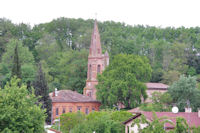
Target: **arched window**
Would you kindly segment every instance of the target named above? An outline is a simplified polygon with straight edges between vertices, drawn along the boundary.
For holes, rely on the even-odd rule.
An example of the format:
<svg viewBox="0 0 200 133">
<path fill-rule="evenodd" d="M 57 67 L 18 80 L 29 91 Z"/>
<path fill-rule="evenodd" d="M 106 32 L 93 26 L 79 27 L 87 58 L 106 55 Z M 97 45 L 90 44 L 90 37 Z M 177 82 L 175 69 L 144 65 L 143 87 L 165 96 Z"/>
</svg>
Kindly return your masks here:
<svg viewBox="0 0 200 133">
<path fill-rule="evenodd" d="M 90 63 L 89 68 L 89 79 L 91 79 L 92 75 L 92 65 Z"/>
<path fill-rule="evenodd" d="M 101 69 L 101 66 L 99 64 L 97 68 L 97 73 L 100 73 Z"/>
</svg>

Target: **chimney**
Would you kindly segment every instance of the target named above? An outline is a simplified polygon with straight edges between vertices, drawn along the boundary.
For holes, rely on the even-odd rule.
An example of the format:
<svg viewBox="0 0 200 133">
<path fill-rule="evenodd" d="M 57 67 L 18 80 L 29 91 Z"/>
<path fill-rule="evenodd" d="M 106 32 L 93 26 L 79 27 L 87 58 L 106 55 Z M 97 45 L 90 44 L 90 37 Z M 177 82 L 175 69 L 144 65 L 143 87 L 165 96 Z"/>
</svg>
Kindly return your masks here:
<svg viewBox="0 0 200 133">
<path fill-rule="evenodd" d="M 185 108 L 185 113 L 191 113 L 192 112 L 192 108 L 188 107 Z"/>
<path fill-rule="evenodd" d="M 198 116 L 200 119 L 200 108 L 198 108 Z"/>
<path fill-rule="evenodd" d="M 54 93 L 55 97 L 58 96 L 58 92 L 56 87 Z"/>
</svg>

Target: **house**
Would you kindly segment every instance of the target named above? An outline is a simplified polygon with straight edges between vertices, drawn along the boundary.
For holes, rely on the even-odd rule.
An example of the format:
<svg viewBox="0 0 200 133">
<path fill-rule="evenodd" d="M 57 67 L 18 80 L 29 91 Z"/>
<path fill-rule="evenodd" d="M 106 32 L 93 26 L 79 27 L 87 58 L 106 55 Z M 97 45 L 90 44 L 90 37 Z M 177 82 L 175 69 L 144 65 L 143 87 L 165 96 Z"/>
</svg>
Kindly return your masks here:
<svg viewBox="0 0 200 133">
<path fill-rule="evenodd" d="M 164 117 L 168 117 L 168 119 L 174 124 L 166 123 L 164 126 L 164 128 L 167 130 L 173 129 L 175 124 L 176 124 L 176 119 L 177 117 L 181 117 L 185 119 L 190 127 L 196 127 L 200 126 L 200 110 L 197 111 L 199 112 L 192 112 L 192 109 L 190 108 L 185 108 L 185 112 L 180 112 L 176 113 L 170 112 L 155 112 L 158 118 Z M 138 133 L 138 129 L 137 125 L 132 126 L 132 124 L 135 119 L 138 119 L 142 116 L 140 115 L 144 115 L 148 121 L 153 121 L 153 113 L 151 112 L 147 112 L 143 111 L 139 113 L 140 112 L 131 112 L 134 110 L 130 110 L 131 114 L 132 113 L 136 115 L 134 116 L 123 123 L 125 126 L 125 133 L 132 133 L 130 132 L 134 131 L 134 133 Z M 140 124 L 141 128 L 141 129 L 147 127 L 145 126 L 149 126 L 146 124 Z"/>
<path fill-rule="evenodd" d="M 159 92 L 164 93 L 168 91 L 169 86 L 165 84 L 161 83 L 145 83 L 147 88 L 146 92 L 148 96 L 148 97 L 145 102 L 150 103 L 148 102 L 152 102 L 151 99 L 153 93 L 155 92 Z"/>
<path fill-rule="evenodd" d="M 50 92 L 50 96 L 52 100 L 52 120 L 54 120 L 60 116 L 61 114 L 71 112 L 75 112 L 80 111 L 86 114 L 87 114 L 93 111 L 99 111 L 99 109 L 100 105 L 101 105 L 99 101 L 95 100 L 92 98 L 88 96 L 86 96 L 71 90 L 63 90 L 57 91 L 55 88 L 55 91 L 51 93 Z"/>
</svg>

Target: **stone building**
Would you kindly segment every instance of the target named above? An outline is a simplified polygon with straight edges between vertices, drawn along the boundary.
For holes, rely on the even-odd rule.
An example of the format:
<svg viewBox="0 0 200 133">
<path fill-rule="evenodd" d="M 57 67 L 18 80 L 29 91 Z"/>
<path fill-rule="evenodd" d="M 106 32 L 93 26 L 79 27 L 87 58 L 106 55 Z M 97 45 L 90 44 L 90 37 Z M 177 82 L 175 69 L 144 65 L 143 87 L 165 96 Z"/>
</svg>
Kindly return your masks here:
<svg viewBox="0 0 200 133">
<path fill-rule="evenodd" d="M 109 57 L 108 52 L 105 52 L 105 54 L 102 54 L 102 51 L 100 39 L 100 35 L 98 29 L 97 20 L 95 20 L 93 32 L 91 38 L 91 42 L 89 51 L 88 62 L 88 69 L 87 74 L 86 87 L 84 89 L 84 95 L 91 97 L 94 99 L 96 99 L 96 89 L 95 85 L 99 84 L 98 83 L 97 78 L 97 74 L 102 72 L 109 64 Z"/>
</svg>

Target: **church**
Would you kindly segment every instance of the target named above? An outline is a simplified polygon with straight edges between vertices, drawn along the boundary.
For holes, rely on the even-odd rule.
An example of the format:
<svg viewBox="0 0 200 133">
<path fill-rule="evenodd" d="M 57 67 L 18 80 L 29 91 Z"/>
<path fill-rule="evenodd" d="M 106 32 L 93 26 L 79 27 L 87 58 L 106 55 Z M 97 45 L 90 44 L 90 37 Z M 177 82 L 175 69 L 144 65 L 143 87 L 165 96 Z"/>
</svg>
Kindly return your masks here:
<svg viewBox="0 0 200 133">
<path fill-rule="evenodd" d="M 109 64 L 109 57 L 108 52 L 105 52 L 105 54 L 102 54 L 102 51 L 100 39 L 100 33 L 99 35 L 97 20 L 95 20 L 94 25 L 93 31 L 91 37 L 91 42 L 89 51 L 88 62 L 88 68 L 87 75 L 86 86 L 83 91 L 83 94 L 78 93 L 74 91 L 68 90 L 59 90 L 59 92 L 56 88 L 55 91 L 49 94 L 52 100 L 52 121 L 59 117 L 61 114 L 71 112 L 75 112 L 80 111 L 86 114 L 87 114 L 93 111 L 99 111 L 99 108 L 101 104 L 100 102 L 96 100 L 96 90 L 95 85 L 99 84 L 98 83 L 97 78 L 98 73 L 102 73 L 102 72 Z"/>
<path fill-rule="evenodd" d="M 97 79 L 97 75 L 102 73 L 105 68 L 109 65 L 109 55 L 107 51 L 103 54 L 102 53 L 101 43 L 100 40 L 100 36 L 98 28 L 97 20 L 95 20 L 94 25 L 93 31 L 91 36 L 91 40 L 88 59 L 88 65 L 86 85 L 83 89 L 83 94 L 78 93 L 74 91 L 68 90 L 59 90 L 58 92 L 56 88 L 54 92 L 50 93 L 50 96 L 52 100 L 52 120 L 58 118 L 61 114 L 71 112 L 75 112 L 80 111 L 86 114 L 87 114 L 93 111 L 99 111 L 99 108 L 101 104 L 100 101 L 96 100 L 96 87 L 95 87 L 98 83 Z M 147 94 L 149 98 L 144 102 L 151 102 L 151 97 L 153 92 L 158 92 L 165 93 L 168 89 L 169 86 L 166 85 L 161 83 L 146 83 L 147 89 Z M 123 105 L 119 107 L 123 109 Z"/>
</svg>

